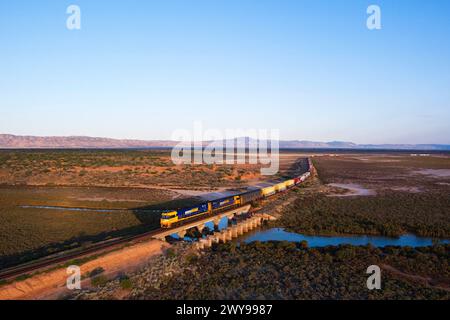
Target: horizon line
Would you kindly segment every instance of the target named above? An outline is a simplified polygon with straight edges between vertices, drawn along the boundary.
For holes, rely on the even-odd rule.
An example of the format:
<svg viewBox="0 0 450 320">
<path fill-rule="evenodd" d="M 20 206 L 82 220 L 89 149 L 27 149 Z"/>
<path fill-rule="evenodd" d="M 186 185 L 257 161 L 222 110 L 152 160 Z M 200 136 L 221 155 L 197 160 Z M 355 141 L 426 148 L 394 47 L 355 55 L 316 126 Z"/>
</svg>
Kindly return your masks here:
<svg viewBox="0 0 450 320">
<path fill-rule="evenodd" d="M 384 145 L 388 146 L 403 145 L 419 146 L 424 145 L 450 146 L 450 142 L 448 143 L 436 143 L 432 142 L 426 143 L 356 143 L 352 141 L 344 140 L 338 140 L 338 139 L 323 141 L 325 140 L 294 139 L 260 139 L 249 136 L 236 136 L 232 138 L 227 139 L 205 140 L 188 140 L 156 139 L 125 138 L 117 138 L 102 136 L 76 135 L 43 135 L 21 134 L 4 133 L 0 133 L 0 136 L 28 137 L 35 138 L 79 138 L 102 139 L 106 139 L 120 141 L 129 140 L 133 141 L 146 142 L 187 142 L 205 142 L 225 140 L 242 138 L 247 139 L 262 140 L 271 141 L 294 142 L 326 143 L 346 143 L 353 144 L 357 146 L 380 146 Z"/>
</svg>

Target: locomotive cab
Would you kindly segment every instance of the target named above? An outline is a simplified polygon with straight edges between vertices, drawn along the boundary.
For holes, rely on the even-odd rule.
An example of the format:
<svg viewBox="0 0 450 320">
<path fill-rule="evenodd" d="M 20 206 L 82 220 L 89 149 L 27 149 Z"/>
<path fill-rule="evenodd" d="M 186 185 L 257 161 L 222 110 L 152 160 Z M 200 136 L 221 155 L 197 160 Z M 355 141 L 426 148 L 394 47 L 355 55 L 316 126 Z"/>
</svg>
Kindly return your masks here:
<svg viewBox="0 0 450 320">
<path fill-rule="evenodd" d="M 161 227 L 164 228 L 170 228 L 174 223 L 178 222 L 178 218 L 177 211 L 170 211 L 172 212 L 167 212 L 162 214 L 160 221 Z"/>
</svg>

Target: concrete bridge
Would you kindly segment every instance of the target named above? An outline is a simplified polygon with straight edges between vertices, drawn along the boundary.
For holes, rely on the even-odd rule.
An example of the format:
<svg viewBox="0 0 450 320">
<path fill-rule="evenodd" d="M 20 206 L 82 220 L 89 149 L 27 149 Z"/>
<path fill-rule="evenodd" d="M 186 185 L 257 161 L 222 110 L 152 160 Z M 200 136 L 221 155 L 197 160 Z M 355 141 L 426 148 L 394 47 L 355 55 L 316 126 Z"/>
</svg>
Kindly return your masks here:
<svg viewBox="0 0 450 320">
<path fill-rule="evenodd" d="M 225 243 L 234 239 L 262 225 L 263 221 L 276 219 L 270 215 L 264 214 L 256 214 L 246 219 L 238 222 L 236 224 L 231 226 L 225 229 L 208 236 L 205 238 L 200 238 L 199 241 L 194 244 L 198 250 L 200 250 L 211 247 L 215 243 Z"/>
<path fill-rule="evenodd" d="M 187 230 L 193 228 L 197 228 L 199 232 L 202 232 L 204 228 L 206 223 L 213 222 L 215 229 L 219 229 L 218 228 L 219 223 L 222 218 L 226 217 L 230 220 L 236 216 L 248 213 L 252 205 L 247 205 L 235 209 L 214 215 L 210 216 L 206 216 L 202 219 L 197 220 L 183 224 L 183 225 L 165 230 L 155 235 L 154 238 L 165 241 L 166 237 L 171 235 L 176 234 L 181 238 L 185 237 Z"/>
</svg>

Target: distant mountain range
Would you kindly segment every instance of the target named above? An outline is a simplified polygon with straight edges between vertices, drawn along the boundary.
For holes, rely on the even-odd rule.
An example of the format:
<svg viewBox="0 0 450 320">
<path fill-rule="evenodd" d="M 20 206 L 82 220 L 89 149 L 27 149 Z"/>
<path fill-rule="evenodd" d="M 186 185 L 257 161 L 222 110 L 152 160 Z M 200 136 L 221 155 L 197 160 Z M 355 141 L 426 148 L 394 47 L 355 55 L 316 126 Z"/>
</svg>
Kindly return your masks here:
<svg viewBox="0 0 450 320">
<path fill-rule="evenodd" d="M 173 147 L 179 143 L 177 141 L 165 140 L 147 140 L 117 139 L 81 136 L 70 136 L 66 137 L 52 136 L 43 137 L 37 136 L 22 136 L 6 134 L 0 134 L 0 148 L 6 149 L 49 148 L 151 148 Z M 357 144 L 350 142 L 335 141 L 327 142 L 321 142 L 298 140 L 279 140 L 279 147 L 283 149 L 382 149 L 421 150 L 450 150 L 450 145 L 436 144 Z M 244 138 L 247 144 L 252 138 Z"/>
</svg>

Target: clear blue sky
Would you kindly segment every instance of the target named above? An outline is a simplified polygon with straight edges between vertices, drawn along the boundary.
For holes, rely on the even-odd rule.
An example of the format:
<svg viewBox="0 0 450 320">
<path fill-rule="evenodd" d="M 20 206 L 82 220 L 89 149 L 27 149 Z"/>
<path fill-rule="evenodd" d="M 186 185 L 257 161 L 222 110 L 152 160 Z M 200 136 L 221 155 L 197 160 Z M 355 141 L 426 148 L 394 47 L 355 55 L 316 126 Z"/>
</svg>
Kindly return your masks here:
<svg viewBox="0 0 450 320">
<path fill-rule="evenodd" d="M 310 0 L 167 0 L 151 1 L 61 0 L 0 1 L 0 133 L 40 135 L 83 135 L 121 138 L 168 139 L 176 128 L 192 128 L 194 120 L 201 120 L 209 128 L 254 128 L 279 129 L 282 139 L 342 140 L 364 143 L 450 143 L 450 1 Z M 369 4 L 378 4 L 382 11 L 382 30 L 371 31 L 366 28 L 366 10 Z M 74 32 L 66 29 L 66 8 L 71 4 L 80 5 L 82 29 Z"/>
</svg>

